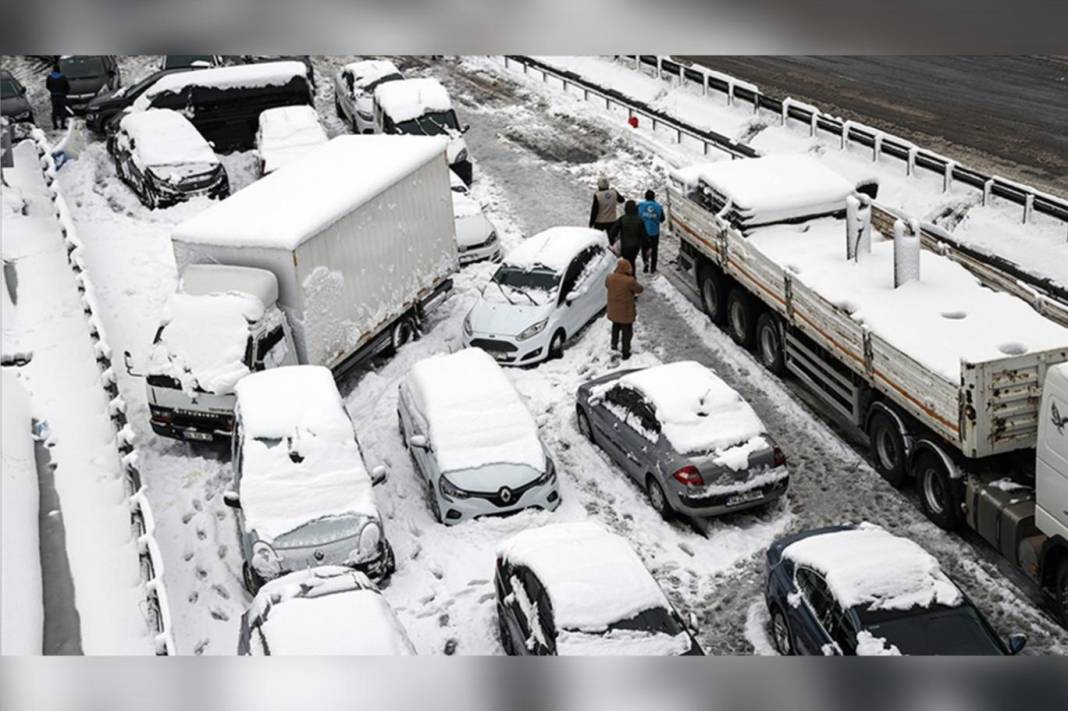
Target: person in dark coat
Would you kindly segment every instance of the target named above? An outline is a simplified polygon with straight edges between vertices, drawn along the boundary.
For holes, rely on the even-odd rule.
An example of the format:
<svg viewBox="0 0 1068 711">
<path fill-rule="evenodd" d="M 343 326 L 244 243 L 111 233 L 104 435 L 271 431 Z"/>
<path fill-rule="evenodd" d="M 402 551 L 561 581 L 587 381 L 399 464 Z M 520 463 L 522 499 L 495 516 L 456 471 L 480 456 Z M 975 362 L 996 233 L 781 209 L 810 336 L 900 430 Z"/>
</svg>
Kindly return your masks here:
<svg viewBox="0 0 1068 711">
<path fill-rule="evenodd" d="M 607 292 L 607 317 L 611 322 L 611 348 L 616 351 L 621 339 L 622 359 L 626 361 L 630 357 L 634 323 L 636 319 L 636 296 L 643 292 L 643 287 L 633 275 L 633 264 L 622 257 L 618 263 L 615 271 L 606 278 L 605 284 Z"/>
<path fill-rule="evenodd" d="M 52 71 L 46 80 L 46 87 L 50 95 L 52 111 L 51 117 L 53 129 L 65 128 L 68 116 L 67 97 L 70 91 L 70 82 L 62 72 L 59 63 L 55 61 Z"/>
<path fill-rule="evenodd" d="M 620 243 L 620 256 L 630 262 L 634 270 L 636 270 L 636 260 L 647 240 L 647 234 L 644 221 L 639 217 L 636 203 L 630 199 L 625 205 L 623 217 L 619 219 L 618 230 L 618 235 Z"/>
<path fill-rule="evenodd" d="M 645 200 L 637 205 L 638 213 L 644 223 L 648 237 L 642 251 L 643 269 L 644 273 L 656 273 L 659 243 L 660 226 L 665 220 L 665 213 L 661 204 L 655 200 L 655 192 L 648 189 L 645 194 Z"/>
<path fill-rule="evenodd" d="M 594 195 L 589 222 L 589 227 L 609 232 L 617 220 L 617 205 L 624 202 L 624 198 L 615 189 L 610 187 L 609 179 L 603 177 L 598 180 L 598 188 Z"/>
</svg>

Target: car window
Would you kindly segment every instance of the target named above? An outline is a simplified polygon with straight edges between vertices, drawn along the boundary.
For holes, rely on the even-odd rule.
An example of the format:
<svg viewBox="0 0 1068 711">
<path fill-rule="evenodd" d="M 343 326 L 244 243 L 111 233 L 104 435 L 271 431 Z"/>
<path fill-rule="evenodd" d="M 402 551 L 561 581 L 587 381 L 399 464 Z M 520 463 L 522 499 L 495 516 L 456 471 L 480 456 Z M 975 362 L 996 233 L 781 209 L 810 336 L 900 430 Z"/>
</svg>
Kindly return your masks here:
<svg viewBox="0 0 1068 711">
<path fill-rule="evenodd" d="M 255 370 L 261 370 L 265 368 L 272 368 L 281 365 L 288 351 L 288 347 L 284 337 L 284 328 L 280 325 L 259 340 L 257 347 L 256 364 Z"/>
<path fill-rule="evenodd" d="M 350 93 L 353 91 L 354 86 L 352 73 L 348 71 L 343 73 L 343 79 Z"/>
<path fill-rule="evenodd" d="M 817 620 L 828 632 L 832 629 L 833 616 L 837 607 L 824 578 L 816 572 L 808 568 L 799 568 L 796 573 L 797 584 L 812 609 Z"/>
<path fill-rule="evenodd" d="M 596 245 L 587 248 L 573 259 L 566 272 L 560 294 L 561 302 L 573 290 L 580 287 L 590 275 L 592 271 L 591 266 L 603 255 L 603 249 Z"/>
<path fill-rule="evenodd" d="M 839 608 L 835 604 L 835 610 L 832 616 L 831 625 L 828 631 L 833 640 L 837 643 L 843 654 L 854 654 L 856 650 L 856 631 L 847 613 Z"/>
</svg>

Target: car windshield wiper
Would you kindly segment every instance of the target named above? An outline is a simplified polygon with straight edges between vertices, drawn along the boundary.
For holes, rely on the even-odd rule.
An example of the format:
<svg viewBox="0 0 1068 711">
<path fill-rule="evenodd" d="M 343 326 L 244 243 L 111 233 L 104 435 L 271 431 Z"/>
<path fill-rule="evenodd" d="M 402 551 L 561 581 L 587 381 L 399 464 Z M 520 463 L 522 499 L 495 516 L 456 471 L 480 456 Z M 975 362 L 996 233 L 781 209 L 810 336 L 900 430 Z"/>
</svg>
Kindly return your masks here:
<svg viewBox="0 0 1068 711">
<path fill-rule="evenodd" d="M 493 283 L 495 284 L 502 295 L 510 305 L 516 305 L 509 297 L 502 284 L 498 282 L 494 281 Z"/>
</svg>

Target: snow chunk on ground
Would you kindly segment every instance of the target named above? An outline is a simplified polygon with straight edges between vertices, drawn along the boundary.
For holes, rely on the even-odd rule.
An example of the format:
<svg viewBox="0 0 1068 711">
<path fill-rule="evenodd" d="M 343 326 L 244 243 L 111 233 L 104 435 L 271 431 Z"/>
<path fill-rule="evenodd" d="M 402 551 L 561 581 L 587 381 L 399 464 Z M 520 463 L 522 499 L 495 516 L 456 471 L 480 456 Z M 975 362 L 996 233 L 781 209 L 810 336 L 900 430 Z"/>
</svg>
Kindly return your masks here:
<svg viewBox="0 0 1068 711">
<path fill-rule="evenodd" d="M 900 656 L 900 651 L 894 644 L 888 644 L 886 639 L 872 635 L 869 631 L 863 630 L 857 634 L 857 641 L 856 654 L 859 656 Z"/>
<path fill-rule="evenodd" d="M 396 124 L 417 118 L 431 112 L 446 112 L 452 110 L 452 104 L 447 91 L 437 79 L 429 78 L 418 78 L 393 81 L 378 86 L 375 91 L 375 102 Z"/>
<path fill-rule="evenodd" d="M 505 264 L 521 269 L 531 270 L 540 267 L 561 273 L 579 253 L 591 246 L 600 245 L 607 248 L 607 237 L 603 231 L 588 228 L 559 226 L 547 229 L 528 238 L 508 253 L 505 258 Z"/>
<path fill-rule="evenodd" d="M 121 120 L 121 127 L 133 140 L 133 153 L 141 168 L 198 163 L 213 165 L 220 162 L 208 143 L 184 115 L 169 109 L 152 109 L 128 114 Z"/>
<path fill-rule="evenodd" d="M 320 122 L 314 107 L 306 105 L 276 107 L 262 112 L 259 119 L 259 130 L 257 136 L 257 146 L 263 165 L 263 171 L 265 175 L 306 155 L 310 149 L 327 142 L 328 138 Z"/>
<path fill-rule="evenodd" d="M 540 472 L 545 468 L 545 456 L 536 423 L 519 394 L 498 364 L 480 348 L 468 348 L 449 355 L 438 355 L 422 360 L 413 367 L 406 383 L 429 423 L 429 437 L 443 472 L 462 470 L 503 463 L 524 464 Z"/>
<path fill-rule="evenodd" d="M 856 528 L 811 536 L 791 544 L 784 549 L 783 556 L 795 564 L 813 568 L 824 576 L 833 594 L 843 608 L 863 606 L 870 610 L 890 609 L 905 610 L 915 607 L 928 607 L 935 604 L 955 606 L 962 602 L 962 594 L 955 584 L 943 573 L 937 560 L 917 544 L 907 539 L 895 536 L 875 524 L 864 523 Z"/>
<path fill-rule="evenodd" d="M 132 106 L 135 111 L 147 109 L 155 97 L 168 92 L 178 93 L 189 86 L 207 86 L 220 89 L 251 88 L 270 86 L 283 86 L 298 77 L 307 78 L 307 68 L 302 61 L 278 61 L 195 70 L 164 75 L 138 97 Z"/>
</svg>

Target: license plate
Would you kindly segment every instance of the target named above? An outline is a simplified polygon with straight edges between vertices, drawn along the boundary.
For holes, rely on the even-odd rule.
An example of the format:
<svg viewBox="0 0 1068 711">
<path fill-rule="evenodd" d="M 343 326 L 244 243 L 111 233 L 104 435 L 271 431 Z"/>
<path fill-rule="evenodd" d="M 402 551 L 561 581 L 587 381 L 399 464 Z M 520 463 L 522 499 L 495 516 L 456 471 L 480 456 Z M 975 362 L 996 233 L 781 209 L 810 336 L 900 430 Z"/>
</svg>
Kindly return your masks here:
<svg viewBox="0 0 1068 711">
<path fill-rule="evenodd" d="M 763 490 L 757 489 L 728 497 L 726 501 L 726 506 L 733 506 L 763 498 Z"/>
<path fill-rule="evenodd" d="M 211 441 L 213 438 L 212 434 L 195 431 L 184 431 L 183 434 L 184 439 L 200 441 Z"/>
</svg>

